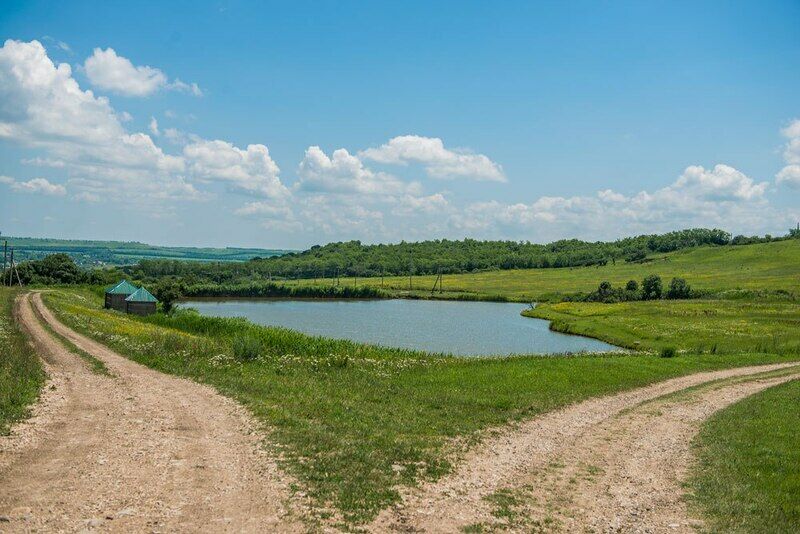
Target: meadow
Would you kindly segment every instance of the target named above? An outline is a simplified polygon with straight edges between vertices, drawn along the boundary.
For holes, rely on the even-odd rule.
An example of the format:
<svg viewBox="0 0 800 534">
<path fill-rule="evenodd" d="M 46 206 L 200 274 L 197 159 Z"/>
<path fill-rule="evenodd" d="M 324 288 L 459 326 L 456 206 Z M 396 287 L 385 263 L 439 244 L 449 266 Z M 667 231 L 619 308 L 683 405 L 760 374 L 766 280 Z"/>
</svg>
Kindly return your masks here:
<svg viewBox="0 0 800 534">
<path fill-rule="evenodd" d="M 714 415 L 704 424 L 694 443 L 695 453 L 699 457 L 698 465 L 689 483 L 691 501 L 706 518 L 708 530 L 720 532 L 757 532 L 790 533 L 797 532 L 800 527 L 800 439 L 800 412 L 796 409 L 800 403 L 800 380 L 794 380 L 742 400 Z"/>
<path fill-rule="evenodd" d="M 797 359 L 797 354 L 721 353 L 683 353 L 669 359 L 647 354 L 549 357 L 480 358 L 462 359 L 307 336 L 290 330 L 257 326 L 244 320 L 203 317 L 188 311 L 140 318 L 101 309 L 102 302 L 97 291 L 61 290 L 45 294 L 46 304 L 69 326 L 154 369 L 204 382 L 242 403 L 269 428 L 269 435 L 285 467 L 297 478 L 300 488 L 315 502 L 317 518 L 335 517 L 347 528 L 362 524 L 399 499 L 398 488 L 437 478 L 448 471 L 457 455 L 491 429 L 591 397 L 633 388 L 672 377 L 708 370 Z"/>
<path fill-rule="evenodd" d="M 600 266 L 503 270 L 494 270 L 465 274 L 443 275 L 442 294 L 434 293 L 435 297 L 469 298 L 474 297 L 503 299 L 527 302 L 559 301 L 566 296 L 594 291 L 602 281 L 608 281 L 617 287 L 623 287 L 629 279 L 639 282 L 647 275 L 656 274 L 667 282 L 674 277 L 684 277 L 695 290 L 711 293 L 727 293 L 734 298 L 739 293 L 777 292 L 800 293 L 800 277 L 797 272 L 800 261 L 800 240 L 792 239 L 783 241 L 747 245 L 705 246 L 649 256 L 645 262 L 626 262 L 622 260 Z M 400 296 L 431 297 L 436 275 L 410 277 L 406 276 L 339 279 L 341 285 L 382 288 Z M 336 282 L 330 279 L 321 279 L 286 280 L 288 285 L 330 285 Z"/>
<path fill-rule="evenodd" d="M 565 333 L 583 335 L 600 339 L 616 345 L 639 350 L 660 350 L 668 347 L 697 352 L 730 352 L 739 351 L 800 353 L 800 306 L 796 301 L 771 299 L 753 300 L 694 299 L 682 300 L 636 301 L 607 304 L 590 302 L 567 302 L 542 304 L 524 311 L 523 315 L 551 321 L 551 329 Z"/>
<path fill-rule="evenodd" d="M 41 362 L 33 348 L 29 345 L 25 336 L 19 329 L 12 316 L 14 299 L 19 294 L 19 290 L 0 287 L 0 435 L 7 434 L 11 424 L 27 416 L 31 404 L 37 399 L 45 378 Z"/>
</svg>

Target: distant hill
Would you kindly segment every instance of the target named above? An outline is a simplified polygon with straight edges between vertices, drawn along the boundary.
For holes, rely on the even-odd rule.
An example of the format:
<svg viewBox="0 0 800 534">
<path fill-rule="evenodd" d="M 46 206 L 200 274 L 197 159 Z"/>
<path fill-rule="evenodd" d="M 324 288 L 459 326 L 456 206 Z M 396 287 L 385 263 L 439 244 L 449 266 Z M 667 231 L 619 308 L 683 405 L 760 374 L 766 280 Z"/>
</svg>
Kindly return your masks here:
<svg viewBox="0 0 800 534">
<path fill-rule="evenodd" d="M 7 240 L 9 247 L 15 247 L 15 261 L 23 261 L 33 259 L 40 259 L 50 254 L 59 253 L 69 254 L 77 264 L 83 266 L 122 265 L 130 265 L 146 259 L 161 259 L 211 262 L 231 262 L 246 261 L 255 258 L 266 258 L 282 255 L 293 251 L 277 249 L 170 247 L 150 245 L 138 242 L 71 240 L 3 236 L 0 240 L 0 248 L 3 241 Z"/>
</svg>

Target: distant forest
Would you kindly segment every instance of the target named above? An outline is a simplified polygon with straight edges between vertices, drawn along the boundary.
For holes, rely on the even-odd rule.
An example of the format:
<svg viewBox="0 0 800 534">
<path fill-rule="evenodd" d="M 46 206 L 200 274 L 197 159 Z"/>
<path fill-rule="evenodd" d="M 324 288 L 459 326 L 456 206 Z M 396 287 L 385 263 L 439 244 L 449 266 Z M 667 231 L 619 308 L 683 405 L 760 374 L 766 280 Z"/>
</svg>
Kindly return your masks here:
<svg viewBox="0 0 800 534">
<path fill-rule="evenodd" d="M 735 245 L 789 238 L 799 233 L 791 229 L 789 236 L 779 238 L 732 236 L 726 231 L 715 229 L 689 229 L 657 235 L 644 235 L 607 242 L 588 242 L 575 239 L 557 241 L 549 244 L 510 241 L 448 240 L 435 240 L 412 243 L 365 245 L 359 241 L 337 242 L 275 257 L 254 259 L 246 262 L 221 264 L 158 260 L 143 260 L 138 265 L 125 268 L 128 273 L 139 278 L 181 277 L 188 284 L 206 282 L 219 284 L 258 279 L 303 278 L 328 278 L 338 276 L 368 277 L 386 275 L 452 274 L 494 269 L 548 268 L 602 265 L 618 261 L 639 262 L 647 261 L 648 255 L 704 245 Z"/>
</svg>

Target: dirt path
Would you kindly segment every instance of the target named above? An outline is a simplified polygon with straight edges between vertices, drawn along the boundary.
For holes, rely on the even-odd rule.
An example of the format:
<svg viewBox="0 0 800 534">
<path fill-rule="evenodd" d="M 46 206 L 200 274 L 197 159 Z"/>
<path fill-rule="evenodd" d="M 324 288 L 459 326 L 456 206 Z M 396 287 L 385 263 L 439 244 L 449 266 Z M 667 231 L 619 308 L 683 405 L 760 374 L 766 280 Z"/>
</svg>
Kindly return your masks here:
<svg viewBox="0 0 800 534">
<path fill-rule="evenodd" d="M 693 532 L 694 524 L 683 504 L 681 482 L 691 461 L 690 443 L 701 422 L 717 410 L 769 386 L 790 379 L 786 377 L 716 384 L 712 381 L 741 377 L 798 365 L 778 364 L 704 373 L 673 379 L 618 395 L 593 399 L 532 419 L 487 440 L 466 455 L 453 474 L 405 495 L 401 506 L 384 511 L 370 527 L 370 531 L 457 532 L 465 527 L 480 525 L 485 530 L 593 532 Z M 702 384 L 708 385 L 695 392 L 669 395 Z"/>
<path fill-rule="evenodd" d="M 30 335 L 46 364 L 50 379 L 47 390 L 32 419 L 15 430 L 14 436 L 0 440 L 0 531 L 80 531 L 85 530 L 159 532 L 303 531 L 297 516 L 289 513 L 287 480 L 280 473 L 273 458 L 261 448 L 257 426 L 242 407 L 205 386 L 158 373 L 122 357 L 59 323 L 43 305 L 39 294 L 20 297 L 14 313 Z M 92 374 L 79 357 L 68 351 L 38 323 L 31 305 L 36 307 L 53 329 L 105 363 L 114 377 Z"/>
</svg>

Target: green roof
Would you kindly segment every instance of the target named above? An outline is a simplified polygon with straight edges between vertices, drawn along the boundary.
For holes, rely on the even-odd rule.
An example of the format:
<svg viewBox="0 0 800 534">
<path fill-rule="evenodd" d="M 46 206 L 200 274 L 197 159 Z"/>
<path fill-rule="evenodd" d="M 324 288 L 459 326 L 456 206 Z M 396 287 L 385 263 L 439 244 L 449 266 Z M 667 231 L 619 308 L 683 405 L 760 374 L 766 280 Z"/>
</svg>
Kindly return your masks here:
<svg viewBox="0 0 800 534">
<path fill-rule="evenodd" d="M 125 280 L 123 280 L 116 285 L 106 290 L 106 294 L 117 294 L 130 295 L 136 292 L 137 288 Z"/>
<path fill-rule="evenodd" d="M 132 294 L 125 299 L 128 302 L 153 302 L 155 303 L 159 301 L 149 292 L 143 287 L 141 287 Z"/>
</svg>

